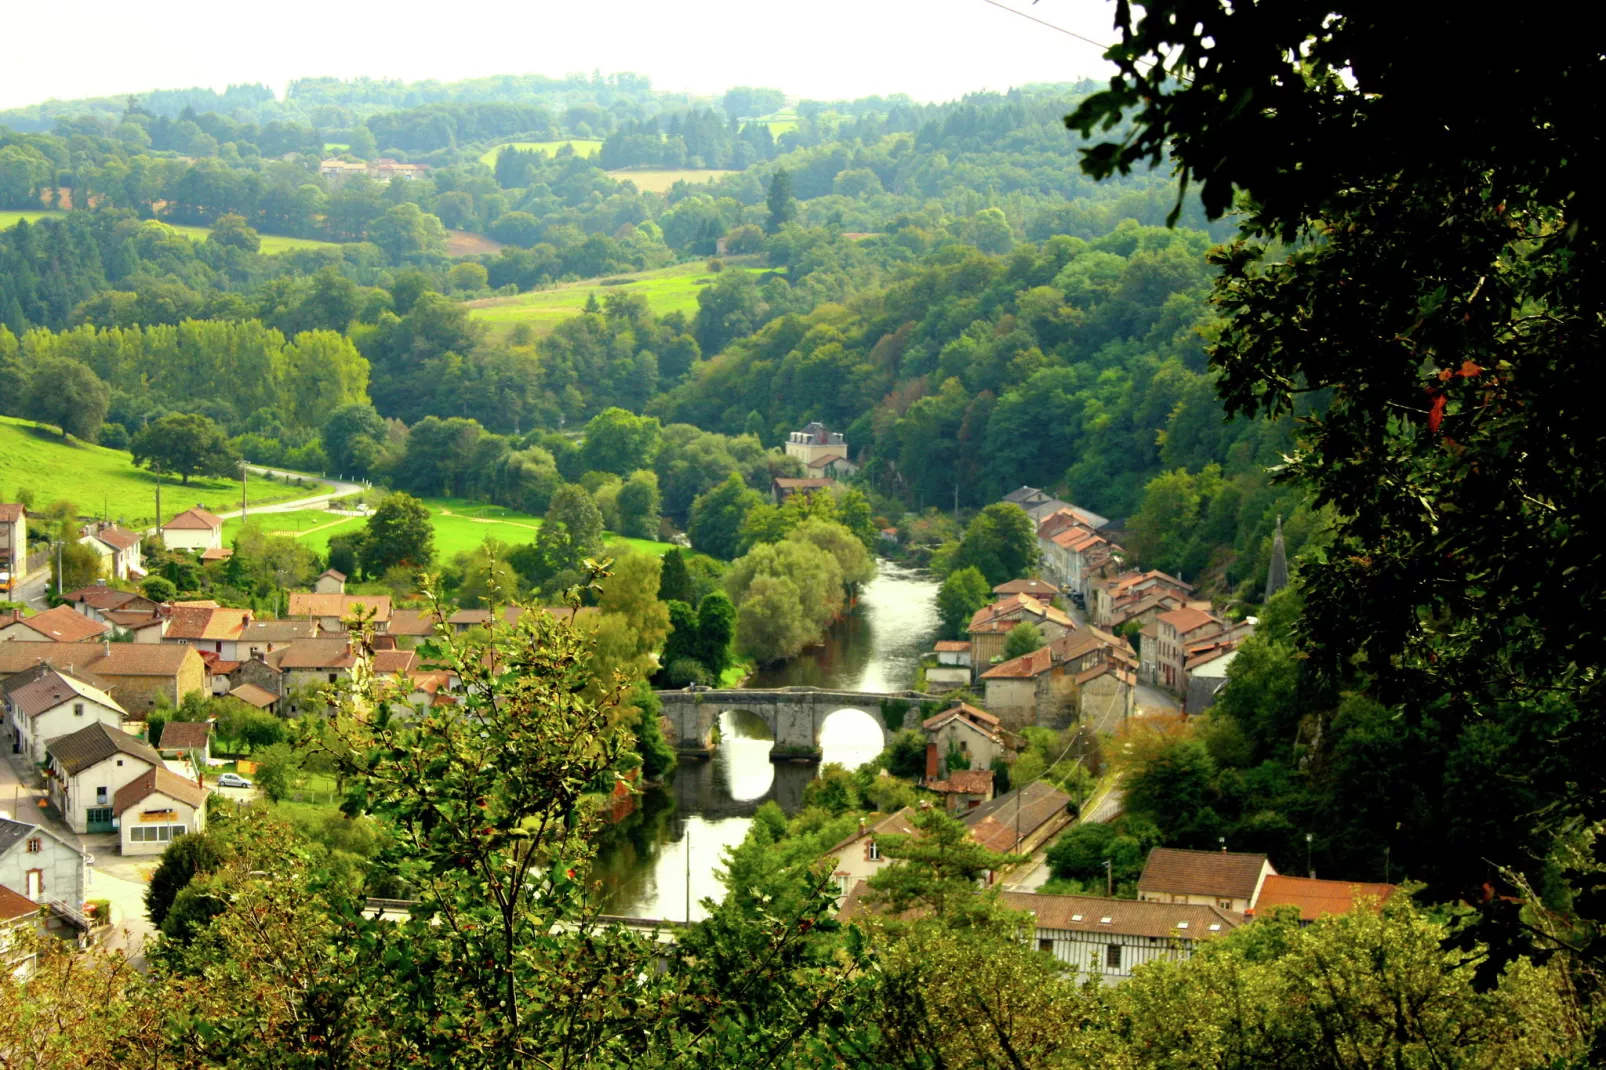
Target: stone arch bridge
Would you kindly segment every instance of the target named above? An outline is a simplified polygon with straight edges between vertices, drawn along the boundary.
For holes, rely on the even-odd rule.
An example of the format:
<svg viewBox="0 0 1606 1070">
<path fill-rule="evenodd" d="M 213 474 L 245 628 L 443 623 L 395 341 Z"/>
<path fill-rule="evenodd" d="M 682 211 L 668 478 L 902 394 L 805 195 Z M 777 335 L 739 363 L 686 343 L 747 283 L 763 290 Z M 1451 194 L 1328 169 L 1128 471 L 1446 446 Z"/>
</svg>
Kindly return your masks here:
<svg viewBox="0 0 1606 1070">
<path fill-rule="evenodd" d="M 865 713 L 881 729 L 884 746 L 891 738 L 882 704 L 895 701 L 908 704 L 900 728 L 919 723 L 921 703 L 932 701 L 932 695 L 910 691 L 888 693 L 830 690 L 802 686 L 766 690 L 700 688 L 656 692 L 664 715 L 673 726 L 674 743 L 681 753 L 708 753 L 712 750 L 711 733 L 721 711 L 748 711 L 765 722 L 774 738 L 773 757 L 812 756 L 818 753 L 819 730 L 828 716 L 845 708 Z"/>
</svg>

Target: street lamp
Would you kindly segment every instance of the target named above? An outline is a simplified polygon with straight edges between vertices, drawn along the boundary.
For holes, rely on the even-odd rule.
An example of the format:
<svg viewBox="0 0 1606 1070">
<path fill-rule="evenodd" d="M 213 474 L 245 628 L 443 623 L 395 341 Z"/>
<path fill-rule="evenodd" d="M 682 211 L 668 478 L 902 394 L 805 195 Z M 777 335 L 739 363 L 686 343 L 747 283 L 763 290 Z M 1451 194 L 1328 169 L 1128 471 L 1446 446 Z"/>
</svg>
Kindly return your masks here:
<svg viewBox="0 0 1606 1070">
<path fill-rule="evenodd" d="M 1107 880 L 1107 897 L 1113 897 L 1113 880 L 1112 859 L 1105 859 L 1102 864 L 1106 870 Z"/>
<path fill-rule="evenodd" d="M 1314 870 L 1312 862 L 1312 847 L 1313 835 L 1307 832 L 1305 838 L 1307 849 L 1307 871 L 1310 878 L 1314 879 Z"/>
</svg>

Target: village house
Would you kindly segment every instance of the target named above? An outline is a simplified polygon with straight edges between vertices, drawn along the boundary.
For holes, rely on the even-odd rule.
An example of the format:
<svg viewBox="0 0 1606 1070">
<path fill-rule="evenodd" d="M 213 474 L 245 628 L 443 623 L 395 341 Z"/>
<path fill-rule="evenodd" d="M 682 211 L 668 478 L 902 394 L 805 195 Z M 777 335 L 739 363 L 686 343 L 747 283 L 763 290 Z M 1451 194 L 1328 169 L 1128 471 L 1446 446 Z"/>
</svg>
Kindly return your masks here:
<svg viewBox="0 0 1606 1070">
<path fill-rule="evenodd" d="M 825 459 L 840 462 L 848 461 L 849 447 L 842 434 L 830 431 L 819 421 L 811 421 L 800 431 L 790 432 L 784 447 L 785 455 L 797 458 L 807 470 L 815 462 Z"/>
<path fill-rule="evenodd" d="M 130 580 L 144 577 L 144 569 L 141 551 L 141 535 L 112 523 L 94 523 L 83 529 L 79 542 L 96 553 L 99 560 L 97 568 L 100 575 L 117 580 Z"/>
<path fill-rule="evenodd" d="M 1185 666 L 1186 685 L 1183 697 L 1183 709 L 1186 713 L 1197 715 L 1213 707 L 1217 696 L 1227 683 L 1227 672 L 1237 655 L 1236 645 L 1232 647 L 1191 659 Z"/>
<path fill-rule="evenodd" d="M 316 638 L 319 630 L 317 622 L 310 620 L 248 620 L 235 644 L 235 660 L 242 661 L 267 655 L 298 640 Z"/>
<path fill-rule="evenodd" d="M 0 643 L 0 680 L 44 662 L 90 682 L 116 699 L 123 708 L 138 717 L 155 706 L 159 697 L 169 706 L 178 707 L 189 692 L 205 692 L 207 682 L 202 658 L 186 644 L 92 643 Z"/>
<path fill-rule="evenodd" d="M 197 651 L 215 653 L 220 660 L 232 661 L 240 660 L 241 641 L 253 619 L 252 610 L 226 607 L 176 604 L 169 610 L 169 622 L 162 639 L 164 643 L 187 644 Z"/>
<path fill-rule="evenodd" d="M 981 674 L 988 708 L 1014 727 L 1034 724 L 1059 729 L 1089 716 L 1099 722 L 1101 731 L 1108 731 L 1132 712 L 1136 681 L 1136 664 L 1127 642 L 1091 627 L 1060 637 L 1025 655 L 995 665 Z"/>
<path fill-rule="evenodd" d="M 234 553 L 233 549 L 229 547 L 213 547 L 200 552 L 199 559 L 203 565 L 215 565 L 230 559 Z"/>
<path fill-rule="evenodd" d="M 826 478 L 837 480 L 848 478 L 858 471 L 859 467 L 845 456 L 827 455 L 806 463 L 804 467 L 807 475 L 812 478 Z"/>
<path fill-rule="evenodd" d="M 934 651 L 938 664 L 945 667 L 961 667 L 969 669 L 971 648 L 969 642 L 962 640 L 942 640 L 935 644 Z"/>
<path fill-rule="evenodd" d="M 160 616 L 160 604 L 136 592 L 125 591 L 106 585 L 103 580 L 94 584 L 69 593 L 64 598 L 64 603 L 89 619 L 106 623 L 113 623 L 108 615 L 113 613 L 136 614 L 153 618 Z"/>
<path fill-rule="evenodd" d="M 338 182 L 356 175 L 362 175 L 378 181 L 390 182 L 393 178 L 411 182 L 429 171 L 429 165 L 412 163 L 402 163 L 388 157 L 383 157 L 368 162 L 348 161 L 332 158 L 321 160 L 319 166 L 319 175 Z"/>
<path fill-rule="evenodd" d="M 1106 578 L 1092 581 L 1089 585 L 1088 612 L 1094 623 L 1101 628 L 1114 629 L 1130 621 L 1145 623 L 1168 610 L 1185 606 L 1193 596 L 1193 587 L 1181 580 L 1156 570 L 1146 572 L 1128 571 Z"/>
<path fill-rule="evenodd" d="M 104 691 L 65 671 L 45 664 L 39 664 L 9 677 L 0 686 L 4 696 L 7 734 L 10 738 L 12 753 L 20 755 L 29 766 L 44 761 L 46 741 L 97 723 L 120 730 L 127 712 Z"/>
<path fill-rule="evenodd" d="M 1137 885 L 1139 899 L 1146 902 L 1202 905 L 1242 913 L 1253 907 L 1266 879 L 1277 874 L 1266 855 L 1257 853 L 1193 850 L 1173 848 L 1154 848 L 1150 853 Z"/>
<path fill-rule="evenodd" d="M 275 663 L 283 650 L 293 644 L 286 644 L 271 654 L 254 655 L 237 663 L 234 669 L 228 676 L 229 694 L 234 694 L 244 687 L 252 686 L 266 692 L 277 700 L 286 694 L 284 671 Z M 268 708 L 251 699 L 241 699 L 261 708 Z"/>
<path fill-rule="evenodd" d="M 27 511 L 24 505 L 17 503 L 0 503 L 0 593 L 7 593 L 13 590 L 27 578 L 28 571 L 27 526 Z"/>
<path fill-rule="evenodd" d="M 54 908 L 46 928 L 59 931 L 69 925 L 85 929 L 82 912 L 89 886 L 91 859 L 84 850 L 45 827 L 16 820 L 9 815 L 0 814 L 0 885 L 20 894 L 33 903 Z"/>
<path fill-rule="evenodd" d="M 116 813 L 113 807 L 114 796 L 124 786 L 149 769 L 164 767 L 160 755 L 143 740 L 114 728 L 96 723 L 47 742 L 47 787 L 50 800 L 72 831 L 82 834 L 114 831 Z"/>
<path fill-rule="evenodd" d="M 907 807 L 869 826 L 861 819 L 858 832 L 841 841 L 824 854 L 833 862 L 833 878 L 836 883 L 839 902 L 864 881 L 875 875 L 890 862 L 879 850 L 878 838 L 888 835 L 912 835 L 918 831 L 912 820 L 915 811 Z"/>
<path fill-rule="evenodd" d="M 234 687 L 228 692 L 229 696 L 266 712 L 275 712 L 280 696 L 257 684 L 246 682 Z"/>
<path fill-rule="evenodd" d="M 213 513 L 198 505 L 179 514 L 162 527 L 163 540 L 168 549 L 203 551 L 222 548 L 222 535 L 223 521 Z"/>
<path fill-rule="evenodd" d="M 340 593 L 290 592 L 287 617 L 316 620 L 322 633 L 340 634 L 347 631 L 348 621 L 359 618 L 368 620 L 375 632 L 384 633 L 388 631 L 392 613 L 391 597 L 387 595 L 356 595 Z"/>
<path fill-rule="evenodd" d="M 42 643 L 76 643 L 95 639 L 110 631 L 110 626 L 89 619 L 64 605 L 60 605 L 26 618 L 20 617 L 6 618 L 6 623 L 0 629 L 0 642 L 7 641 Z"/>
<path fill-rule="evenodd" d="M 927 739 L 927 758 L 926 779 L 931 780 L 947 778 L 950 772 L 950 755 L 961 755 L 963 769 L 990 769 L 994 762 L 1007 757 L 1014 749 L 997 716 L 964 703 L 959 703 L 923 721 L 921 727 Z"/>
<path fill-rule="evenodd" d="M 1054 513 L 1064 511 L 1070 513 L 1091 530 L 1098 530 L 1110 524 L 1108 519 L 1090 511 L 1058 499 L 1043 490 L 1027 486 L 1023 486 L 1003 497 L 1003 501 L 1021 507 L 1036 525 Z"/>
<path fill-rule="evenodd" d="M 1049 895 L 1021 892 L 1001 892 L 1000 902 L 1005 908 L 1030 914 L 1033 929 L 1024 938 L 1028 944 L 1077 969 L 1083 977 L 1097 977 L 1102 984 L 1113 985 L 1129 978 L 1137 968 L 1153 961 L 1186 961 L 1201 942 L 1223 936 L 1243 924 L 1243 915 L 1213 906 L 1177 905 L 1097 897 Z"/>
<path fill-rule="evenodd" d="M 358 659 L 347 636 L 336 636 L 297 641 L 265 657 L 264 662 L 278 669 L 283 675 L 278 694 L 287 695 L 292 691 L 309 686 L 324 687 L 349 679 Z M 395 649 L 378 649 L 372 653 L 372 670 L 377 675 L 385 676 L 408 673 L 413 667 L 417 656 L 414 652 Z"/>
<path fill-rule="evenodd" d="M 0 883 L 0 973 L 19 983 L 28 981 L 35 973 L 38 952 L 26 951 L 18 938 L 19 931 L 35 926 L 43 933 L 40 905 Z"/>
<path fill-rule="evenodd" d="M 992 769 L 971 769 L 967 770 L 951 770 L 944 779 L 928 779 L 921 785 L 925 790 L 942 795 L 947 812 L 958 813 L 968 811 L 992 799 L 994 791 L 994 775 Z"/>
<path fill-rule="evenodd" d="M 210 745 L 213 727 L 210 721 L 200 722 L 170 721 L 164 726 L 156 749 L 163 758 L 187 761 L 197 769 L 205 769 L 210 761 Z"/>
<path fill-rule="evenodd" d="M 961 815 L 972 839 L 990 851 L 1014 855 L 1029 855 L 1057 835 L 1074 820 L 1070 797 L 1046 781 L 1038 780 L 993 799 Z M 999 875 L 990 871 L 985 878 L 986 885 L 991 885 Z"/>
<path fill-rule="evenodd" d="M 781 505 L 796 494 L 810 494 L 829 491 L 838 485 L 834 479 L 826 478 L 810 478 L 776 477 L 772 482 L 772 500 L 774 504 Z"/>
<path fill-rule="evenodd" d="M 120 851 L 125 856 L 161 854 L 171 841 L 188 833 L 204 831 L 206 824 L 206 788 L 163 767 L 153 767 L 129 782 L 116 792 L 112 803 L 120 833 Z"/>
<path fill-rule="evenodd" d="M 1060 592 L 1054 584 L 1037 578 L 1011 580 L 993 587 L 992 592 L 995 599 L 1001 599 L 1013 595 L 1022 595 L 1033 598 L 1045 605 L 1051 605 Z"/>
<path fill-rule="evenodd" d="M 1039 628 L 1045 641 L 1051 641 L 1073 632 L 1077 626 L 1071 618 L 1055 607 L 1045 605 L 1033 598 L 1021 595 L 1012 595 L 979 610 L 973 615 L 967 629 L 971 645 L 971 667 L 973 671 L 983 671 L 1001 658 L 1007 633 L 1020 623 L 1029 623 Z"/>
<path fill-rule="evenodd" d="M 1384 902 L 1399 889 L 1394 884 L 1341 881 L 1273 874 L 1266 877 L 1252 907 L 1248 912 L 1249 916 L 1263 916 L 1278 908 L 1297 909 L 1301 925 L 1308 925 L 1324 917 L 1347 914 L 1363 904 L 1373 911 L 1380 910 Z"/>
<path fill-rule="evenodd" d="M 314 580 L 314 593 L 323 594 L 344 594 L 347 577 L 344 573 L 329 567 Z"/>
<path fill-rule="evenodd" d="M 1210 612 L 1192 606 L 1167 611 L 1156 618 L 1155 650 L 1156 654 L 1155 685 L 1179 694 L 1185 689 L 1186 648 L 1223 630 L 1226 624 Z"/>
</svg>

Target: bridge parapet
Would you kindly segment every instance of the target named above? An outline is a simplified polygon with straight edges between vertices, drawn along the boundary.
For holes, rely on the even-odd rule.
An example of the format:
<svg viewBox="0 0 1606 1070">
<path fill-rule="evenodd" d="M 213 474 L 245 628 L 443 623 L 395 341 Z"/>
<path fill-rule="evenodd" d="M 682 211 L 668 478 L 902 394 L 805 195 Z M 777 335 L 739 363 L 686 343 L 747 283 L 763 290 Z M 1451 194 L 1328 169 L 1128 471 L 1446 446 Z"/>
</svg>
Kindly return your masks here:
<svg viewBox="0 0 1606 1070">
<path fill-rule="evenodd" d="M 931 696 L 915 691 L 873 692 L 826 689 L 804 685 L 769 689 L 725 689 L 703 688 L 656 692 L 664 712 L 675 728 L 676 745 L 684 753 L 711 753 L 711 731 L 719 713 L 726 710 L 746 710 L 763 720 L 771 731 L 775 744 L 771 757 L 817 755 L 819 730 L 825 719 L 838 710 L 854 709 L 867 715 L 881 728 L 884 746 L 890 736 L 883 705 L 891 700 L 914 706 L 931 700 Z"/>
</svg>

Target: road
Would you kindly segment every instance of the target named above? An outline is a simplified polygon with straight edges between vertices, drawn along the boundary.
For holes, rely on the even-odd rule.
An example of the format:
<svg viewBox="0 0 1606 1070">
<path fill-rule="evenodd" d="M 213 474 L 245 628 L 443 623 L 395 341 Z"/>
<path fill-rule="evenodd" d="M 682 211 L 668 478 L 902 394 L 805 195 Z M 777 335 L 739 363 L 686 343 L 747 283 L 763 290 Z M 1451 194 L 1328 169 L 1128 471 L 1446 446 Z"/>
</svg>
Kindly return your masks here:
<svg viewBox="0 0 1606 1070">
<path fill-rule="evenodd" d="M 1176 713 L 1180 711 L 1179 701 L 1176 697 L 1165 691 L 1147 684 L 1138 684 L 1135 703 L 1140 715 L 1147 713 Z"/>
<path fill-rule="evenodd" d="M 1027 861 L 1003 878 L 1002 887 L 1005 891 L 1035 892 L 1052 877 L 1046 858 L 1047 852 L 1061 836 L 1056 836 L 1051 841 L 1040 846 Z M 1124 794 L 1119 785 L 1120 774 L 1116 774 L 1105 789 L 1094 794 L 1080 818 L 1066 829 L 1088 822 L 1109 822 L 1121 813 Z"/>
<path fill-rule="evenodd" d="M 309 477 L 305 474 L 252 466 L 249 471 L 259 474 L 267 474 L 282 478 L 316 478 L 329 485 L 329 489 L 313 496 L 258 506 L 248 506 L 249 514 L 288 512 L 321 507 L 332 499 L 358 493 L 367 488 L 360 484 L 321 477 Z M 224 520 L 236 518 L 241 515 L 240 509 L 218 514 Z"/>
</svg>

